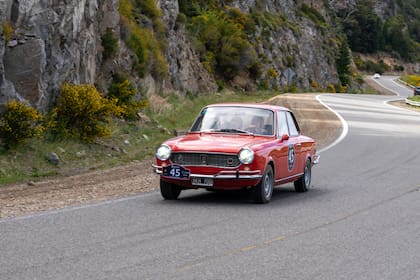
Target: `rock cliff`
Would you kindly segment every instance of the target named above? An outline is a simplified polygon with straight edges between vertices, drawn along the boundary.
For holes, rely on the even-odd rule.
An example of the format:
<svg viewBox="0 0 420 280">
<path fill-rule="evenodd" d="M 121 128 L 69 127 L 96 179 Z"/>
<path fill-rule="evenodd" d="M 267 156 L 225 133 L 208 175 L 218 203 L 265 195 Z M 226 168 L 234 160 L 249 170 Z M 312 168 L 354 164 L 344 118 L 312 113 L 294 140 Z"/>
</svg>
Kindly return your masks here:
<svg viewBox="0 0 420 280">
<path fill-rule="evenodd" d="M 105 89 L 113 73 L 118 70 L 130 73 L 133 62 L 133 56 L 122 40 L 119 40 L 119 53 L 114 59 L 105 61 L 102 54 L 101 37 L 108 28 L 120 35 L 120 17 L 118 11 L 119 0 L 73 0 L 69 1 L 55 0 L 49 1 L 27 0 L 8 0 L 0 2 L 0 23 L 12 25 L 13 31 L 10 38 L 0 37 L 0 104 L 4 104 L 11 99 L 26 101 L 41 110 L 46 110 L 55 100 L 63 82 L 96 84 Z M 169 78 L 165 81 L 158 83 L 150 75 L 141 79 L 134 74 L 131 78 L 139 87 L 150 93 L 162 90 L 172 90 L 198 92 L 207 92 L 217 90 L 214 80 L 202 66 L 194 53 L 184 28 L 175 30 L 175 23 L 178 12 L 177 1 L 162 1 L 158 3 L 161 7 L 166 28 L 168 46 L 166 52 L 169 69 Z"/>
<path fill-rule="evenodd" d="M 113 74 L 120 71 L 130 74 L 130 80 L 138 87 L 140 94 L 152 94 L 166 91 L 200 93 L 217 91 L 216 75 L 208 72 L 201 62 L 186 28 L 186 24 L 178 21 L 179 9 L 177 0 L 156 0 L 164 26 L 165 42 L 164 54 L 167 63 L 168 75 L 160 80 L 147 73 L 141 77 L 132 69 L 135 62 L 135 55 L 125 44 L 119 11 L 119 0 L 2 0 L 0 4 L 0 20 L 3 36 L 0 36 L 0 105 L 11 99 L 26 101 L 41 110 L 47 110 L 56 100 L 61 85 L 66 82 L 94 84 L 105 93 Z M 306 89 L 313 87 L 314 83 L 325 89 L 330 84 L 339 83 L 335 61 L 337 50 L 337 31 L 334 26 L 334 13 L 350 10 L 356 1 L 272 0 L 235 0 L 228 3 L 246 13 L 257 10 L 263 13 L 268 13 L 282 18 L 284 24 L 278 25 L 262 24 L 255 27 L 254 35 L 249 40 L 255 49 L 262 67 L 260 76 L 255 79 L 244 76 L 231 80 L 229 85 L 245 89 L 254 89 L 260 81 L 268 82 L 269 88 L 282 88 L 292 83 L 299 88 Z M 110 59 L 104 58 L 101 38 L 108 29 L 118 36 L 118 53 Z M 315 21 L 298 13 L 298 6 L 304 4 L 319 11 L 329 28 L 325 28 Z M 276 75 L 267 76 L 268 71 L 275 71 Z M 8 26 L 12 32 L 7 33 Z"/>
<path fill-rule="evenodd" d="M 118 0 L 84 0 L 62 1 L 58 0 L 48 1 L 24 0 L 26 1 L 6 0 L 0 8 L 0 21 L 9 24 L 13 27 L 13 35 L 9 38 L 2 38 L 0 45 L 1 54 L 0 73 L 0 103 L 7 102 L 7 99 L 15 97 L 21 100 L 26 100 L 40 109 L 46 109 L 56 96 L 58 90 L 64 82 L 85 83 L 94 84 L 101 65 L 100 34 L 107 28 L 118 29 L 119 24 L 118 15 Z"/>
</svg>

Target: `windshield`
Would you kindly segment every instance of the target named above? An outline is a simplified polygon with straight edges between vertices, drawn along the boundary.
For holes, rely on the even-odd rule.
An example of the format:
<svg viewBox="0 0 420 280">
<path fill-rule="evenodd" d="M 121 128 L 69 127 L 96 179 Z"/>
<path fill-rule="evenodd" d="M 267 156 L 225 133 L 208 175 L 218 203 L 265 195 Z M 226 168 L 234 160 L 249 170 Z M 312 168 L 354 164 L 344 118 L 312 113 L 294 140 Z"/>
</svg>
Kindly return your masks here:
<svg viewBox="0 0 420 280">
<path fill-rule="evenodd" d="M 191 129 L 191 132 L 214 132 L 237 133 L 243 133 L 261 135 L 273 135 L 274 119 L 274 115 L 273 111 L 267 109 L 247 107 L 231 106 L 221 106 L 219 107 L 211 107 L 205 108 L 201 111 L 199 116 L 196 120 Z"/>
</svg>

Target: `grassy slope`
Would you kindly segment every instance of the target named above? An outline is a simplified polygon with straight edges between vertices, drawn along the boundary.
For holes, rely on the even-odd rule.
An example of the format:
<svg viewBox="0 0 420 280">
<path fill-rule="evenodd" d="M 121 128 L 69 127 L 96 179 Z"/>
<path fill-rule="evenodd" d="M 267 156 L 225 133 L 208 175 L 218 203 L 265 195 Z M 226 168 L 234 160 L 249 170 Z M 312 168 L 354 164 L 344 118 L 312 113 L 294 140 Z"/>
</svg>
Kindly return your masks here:
<svg viewBox="0 0 420 280">
<path fill-rule="evenodd" d="M 174 96 L 167 97 L 164 105 L 166 109 L 159 113 L 152 112 L 150 109 L 145 111 L 152 121 L 131 123 L 121 122 L 115 122 L 112 127 L 113 133 L 111 137 L 99 139 L 94 143 L 88 144 L 72 139 L 56 141 L 47 141 L 43 139 L 30 139 L 24 144 L 13 150 L 8 151 L 0 148 L 0 186 L 11 183 L 26 181 L 36 181 L 48 177 L 77 174 L 97 169 L 103 169 L 143 159 L 154 154 L 156 148 L 159 143 L 172 136 L 175 129 L 185 130 L 189 128 L 199 111 L 204 105 L 212 103 L 237 101 L 242 102 L 261 102 L 279 93 L 277 92 L 259 92 L 255 93 L 242 93 L 238 94 L 228 93 L 185 98 Z M 55 165 L 48 162 L 48 155 L 54 152 L 59 156 L 60 160 L 59 164 Z"/>
</svg>

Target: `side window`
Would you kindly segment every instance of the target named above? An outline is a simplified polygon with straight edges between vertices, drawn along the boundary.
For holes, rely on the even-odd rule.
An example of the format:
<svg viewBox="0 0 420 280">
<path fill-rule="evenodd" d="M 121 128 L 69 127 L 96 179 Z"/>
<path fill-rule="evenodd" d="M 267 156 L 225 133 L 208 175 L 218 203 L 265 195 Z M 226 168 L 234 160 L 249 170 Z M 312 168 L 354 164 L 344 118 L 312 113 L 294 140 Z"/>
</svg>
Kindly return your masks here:
<svg viewBox="0 0 420 280">
<path fill-rule="evenodd" d="M 285 134 L 289 135 L 288 127 L 287 124 L 286 113 L 283 111 L 279 112 L 278 111 L 277 117 L 278 125 L 278 129 L 277 136 L 280 138 Z"/>
<path fill-rule="evenodd" d="M 295 136 L 299 136 L 299 129 L 295 119 L 293 115 L 289 112 L 287 112 L 287 121 L 289 128 L 290 132 L 290 136 L 294 137 Z"/>
</svg>

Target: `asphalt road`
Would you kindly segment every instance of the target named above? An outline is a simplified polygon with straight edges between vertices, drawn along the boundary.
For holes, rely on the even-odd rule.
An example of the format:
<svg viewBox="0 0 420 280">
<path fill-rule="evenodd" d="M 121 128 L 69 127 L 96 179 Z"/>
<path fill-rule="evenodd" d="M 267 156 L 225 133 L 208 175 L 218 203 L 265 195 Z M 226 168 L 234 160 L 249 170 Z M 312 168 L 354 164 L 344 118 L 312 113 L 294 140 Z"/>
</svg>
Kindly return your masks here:
<svg viewBox="0 0 420 280">
<path fill-rule="evenodd" d="M 321 100 L 340 114 L 345 121 L 343 138 L 321 154 L 321 163 L 313 169 L 313 187 L 308 193 L 295 193 L 291 184 L 275 190 L 271 203 L 264 205 L 253 204 L 246 193 L 211 193 L 204 191 L 185 191 L 179 201 L 163 201 L 158 192 L 86 206 L 68 208 L 17 218 L 0 220 L 0 279 L 242 279 L 370 279 L 420 279 L 420 162 L 420 114 L 386 104 L 396 96 L 336 95 L 321 95 Z M 402 98 L 412 92 L 397 85 L 388 77 L 383 77 L 378 81 L 398 92 Z"/>
</svg>

